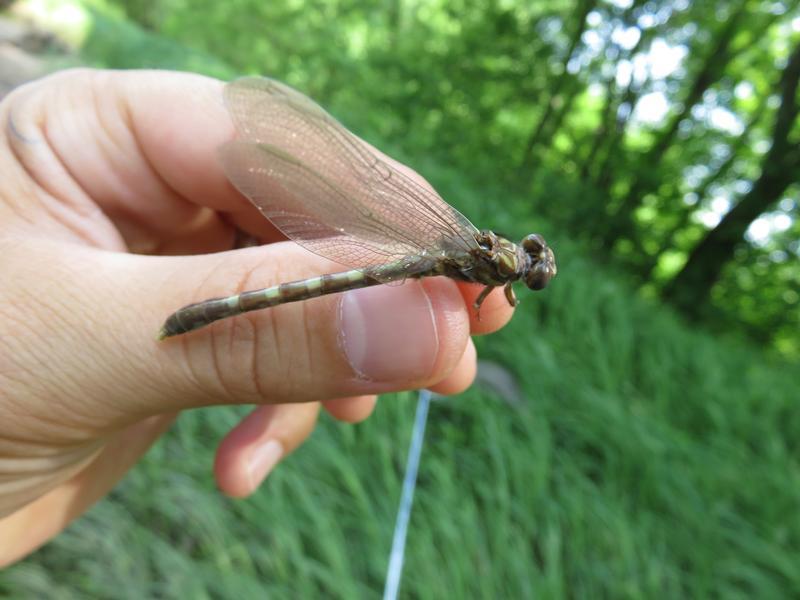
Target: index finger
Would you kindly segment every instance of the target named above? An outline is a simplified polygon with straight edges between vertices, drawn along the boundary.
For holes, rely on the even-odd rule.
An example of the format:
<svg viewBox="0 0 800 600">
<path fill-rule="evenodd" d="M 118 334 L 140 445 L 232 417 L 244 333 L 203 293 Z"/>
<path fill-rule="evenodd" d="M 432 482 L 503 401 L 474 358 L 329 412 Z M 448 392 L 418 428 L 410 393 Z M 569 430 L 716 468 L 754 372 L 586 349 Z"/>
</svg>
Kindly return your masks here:
<svg viewBox="0 0 800 600">
<path fill-rule="evenodd" d="M 152 71 L 139 71 L 121 75 L 111 72 L 112 87 L 130 115 L 129 127 L 145 160 L 153 168 L 153 175 L 163 181 L 182 201 L 223 213 L 240 228 L 262 239 L 276 239 L 282 237 L 270 222 L 263 218 L 256 208 L 233 187 L 223 171 L 218 155 L 218 148 L 235 137 L 235 130 L 223 100 L 224 82 L 208 77 L 187 73 Z M 163 201 L 165 196 L 154 198 Z"/>
<path fill-rule="evenodd" d="M 159 71 L 104 71 L 80 69 L 60 72 L 17 89 L 3 102 L 10 144 L 24 171 L 49 197 L 84 215 L 91 212 L 91 205 L 97 205 L 127 239 L 154 238 L 153 244 L 169 240 L 178 232 L 183 233 L 204 219 L 213 219 L 221 212 L 238 226 L 259 237 L 278 237 L 275 229 L 229 183 L 217 158 L 217 148 L 234 137 L 234 129 L 223 102 L 221 81 L 194 74 Z"/>
</svg>

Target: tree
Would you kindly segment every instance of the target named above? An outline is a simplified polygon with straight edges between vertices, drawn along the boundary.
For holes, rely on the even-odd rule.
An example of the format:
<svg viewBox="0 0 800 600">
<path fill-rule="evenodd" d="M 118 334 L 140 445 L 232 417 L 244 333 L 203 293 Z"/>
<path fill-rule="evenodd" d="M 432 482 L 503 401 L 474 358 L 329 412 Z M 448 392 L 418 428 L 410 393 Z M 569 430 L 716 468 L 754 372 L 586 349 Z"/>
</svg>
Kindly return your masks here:
<svg viewBox="0 0 800 600">
<path fill-rule="evenodd" d="M 660 238 L 660 247 L 666 249 L 671 249 L 677 247 L 679 238 L 691 224 L 691 218 L 700 202 L 707 197 L 712 188 L 727 177 L 737 163 L 743 160 L 744 151 L 752 142 L 752 132 L 760 123 L 766 112 L 770 94 L 765 93 L 758 102 L 742 132 L 729 145 L 727 158 L 715 169 L 702 179 L 692 192 L 697 201 L 695 205 L 689 206 L 673 199 L 672 204 L 678 207 L 673 217 L 673 222 Z M 654 254 L 641 257 L 641 264 L 637 270 L 642 281 L 652 280 L 662 252 Z"/>
<path fill-rule="evenodd" d="M 559 124 L 550 124 L 551 116 L 556 110 L 560 100 L 560 95 L 571 77 L 568 68 L 568 64 L 575 53 L 586 27 L 587 17 L 596 4 L 596 0 L 579 0 L 579 6 L 575 28 L 571 36 L 567 50 L 564 54 L 560 70 L 549 93 L 549 99 L 542 114 L 530 134 L 526 143 L 520 166 L 524 168 L 530 164 L 534 148 L 544 141 L 546 127 L 551 132 L 550 137 Z M 559 118 L 559 123 L 563 118 L 564 110 Z M 570 96 L 574 99 L 575 91 Z"/>
<path fill-rule="evenodd" d="M 602 82 L 604 90 L 604 102 L 600 114 L 600 123 L 588 144 L 589 149 L 581 163 L 580 174 L 581 179 L 586 182 L 590 182 L 590 175 L 593 171 L 595 182 L 602 170 L 597 168 L 599 152 L 604 146 L 607 150 L 615 146 L 617 141 L 624 135 L 624 128 L 627 120 L 620 111 L 621 106 L 633 100 L 637 89 L 641 89 L 641 85 L 636 84 L 634 76 L 622 91 L 617 83 L 617 74 L 621 60 L 629 61 L 636 53 L 648 51 L 657 31 L 655 27 L 644 28 L 638 23 L 639 10 L 645 0 L 635 0 L 623 13 L 620 20 L 622 27 L 636 27 L 639 32 L 638 40 L 629 50 L 625 50 L 612 38 L 616 28 L 610 28 L 606 45 L 605 59 L 614 68 L 607 68 L 607 73 Z M 610 152 L 606 152 L 604 162 L 609 158 Z"/>
<path fill-rule="evenodd" d="M 700 315 L 712 288 L 719 278 L 725 264 L 732 258 L 736 246 L 741 243 L 748 227 L 757 217 L 778 201 L 789 186 L 800 179 L 800 147 L 797 140 L 790 139 L 800 108 L 798 100 L 798 83 L 800 79 L 800 42 L 789 57 L 780 82 L 780 103 L 772 130 L 772 144 L 762 162 L 760 175 L 750 190 L 723 218 L 692 251 L 684 267 L 664 289 L 664 297 L 690 316 Z"/>
<path fill-rule="evenodd" d="M 641 164 L 624 197 L 617 205 L 605 233 L 605 239 L 609 247 L 621 237 L 631 237 L 633 233 L 633 213 L 643 197 L 658 186 L 659 181 L 657 165 L 674 142 L 681 123 L 690 116 L 692 108 L 700 101 L 704 94 L 722 75 L 733 55 L 732 42 L 739 30 L 741 23 L 747 13 L 748 1 L 741 1 L 733 12 L 719 29 L 711 46 L 708 50 L 700 67 L 696 72 L 678 111 L 671 117 L 641 160 Z"/>
</svg>

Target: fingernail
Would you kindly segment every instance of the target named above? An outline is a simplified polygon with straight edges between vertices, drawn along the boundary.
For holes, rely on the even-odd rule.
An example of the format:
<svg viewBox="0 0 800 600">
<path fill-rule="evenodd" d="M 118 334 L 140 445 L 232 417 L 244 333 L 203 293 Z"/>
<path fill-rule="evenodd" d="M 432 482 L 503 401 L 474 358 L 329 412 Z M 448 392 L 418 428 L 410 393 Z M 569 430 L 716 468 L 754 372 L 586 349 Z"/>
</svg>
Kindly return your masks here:
<svg viewBox="0 0 800 600">
<path fill-rule="evenodd" d="M 282 457 L 284 451 L 281 443 L 276 440 L 270 440 L 265 443 L 256 447 L 249 458 L 247 466 L 251 489 L 257 488 Z"/>
<path fill-rule="evenodd" d="M 429 376 L 433 370 L 438 351 L 438 336 L 431 301 L 420 282 L 410 281 L 401 286 L 377 286 L 349 292 L 343 296 L 340 307 L 340 344 L 351 367 L 359 377 L 372 381 L 389 383 L 420 379 Z"/>
</svg>

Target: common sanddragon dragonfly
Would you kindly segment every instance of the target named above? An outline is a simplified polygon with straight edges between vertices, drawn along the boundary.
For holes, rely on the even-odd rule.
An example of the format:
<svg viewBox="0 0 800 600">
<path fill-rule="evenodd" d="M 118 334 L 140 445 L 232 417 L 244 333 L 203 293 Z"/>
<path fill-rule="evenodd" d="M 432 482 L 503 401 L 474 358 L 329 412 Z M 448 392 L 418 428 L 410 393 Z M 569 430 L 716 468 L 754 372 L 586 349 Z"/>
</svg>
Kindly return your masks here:
<svg viewBox="0 0 800 600">
<path fill-rule="evenodd" d="M 287 237 L 312 252 L 351 268 L 347 271 L 301 280 L 221 298 L 214 298 L 182 307 L 167 318 L 158 335 L 160 339 L 185 333 L 245 312 L 349 290 L 431 276 L 442 276 L 485 285 L 475 302 L 476 311 L 494 287 L 503 286 L 510 305 L 517 304 L 511 284 L 520 279 L 532 290 L 542 290 L 557 272 L 554 254 L 540 234 L 529 234 L 518 245 L 488 230 L 481 231 L 422 181 L 413 178 L 379 155 L 305 95 L 277 81 L 265 78 L 241 78 L 224 86 L 224 99 L 238 136 L 219 150 L 226 177 Z"/>
</svg>

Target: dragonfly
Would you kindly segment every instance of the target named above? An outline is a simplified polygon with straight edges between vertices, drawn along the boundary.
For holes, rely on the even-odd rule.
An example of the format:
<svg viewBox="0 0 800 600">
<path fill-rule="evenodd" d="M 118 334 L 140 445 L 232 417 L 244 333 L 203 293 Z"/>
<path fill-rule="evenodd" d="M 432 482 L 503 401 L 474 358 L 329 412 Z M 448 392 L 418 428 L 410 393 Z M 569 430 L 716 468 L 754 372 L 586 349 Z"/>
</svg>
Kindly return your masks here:
<svg viewBox="0 0 800 600">
<path fill-rule="evenodd" d="M 379 284 L 398 284 L 406 280 L 439 275 L 485 286 L 473 303 L 479 318 L 481 305 L 493 288 L 503 286 L 508 304 L 517 305 L 512 284 L 520 279 L 532 290 L 542 290 L 557 273 L 554 254 L 540 234 L 529 234 L 517 244 L 489 230 L 478 230 L 467 218 L 441 198 L 426 181 L 413 177 L 353 134 L 310 98 L 282 83 L 269 78 L 247 77 L 225 84 L 224 102 L 235 126 L 236 137 L 219 149 L 222 167 L 229 180 L 284 235 L 306 249 L 345 266 L 347 270 L 182 306 L 167 318 L 158 335 L 159 339 L 183 334 L 242 313 Z"/>
</svg>

